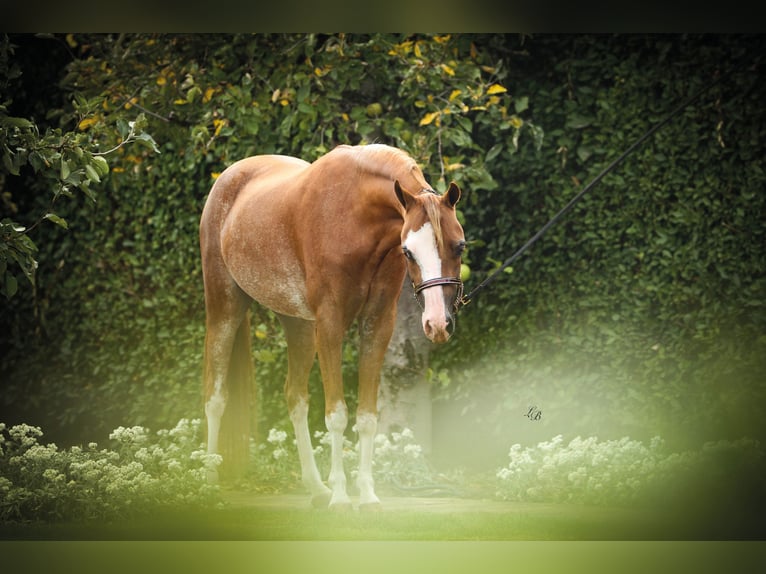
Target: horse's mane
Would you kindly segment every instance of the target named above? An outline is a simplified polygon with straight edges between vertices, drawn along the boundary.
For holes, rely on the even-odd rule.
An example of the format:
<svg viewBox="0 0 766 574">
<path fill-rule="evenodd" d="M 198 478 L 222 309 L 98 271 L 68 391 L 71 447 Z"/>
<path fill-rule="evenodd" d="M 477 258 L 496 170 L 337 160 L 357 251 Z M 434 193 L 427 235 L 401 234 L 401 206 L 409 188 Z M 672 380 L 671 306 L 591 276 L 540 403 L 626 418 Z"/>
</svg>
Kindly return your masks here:
<svg viewBox="0 0 766 574">
<path fill-rule="evenodd" d="M 437 245 L 441 246 L 443 242 L 439 204 L 436 200 L 437 196 L 431 189 L 418 165 L 410 155 L 400 149 L 381 144 L 370 144 L 363 146 L 358 146 L 354 148 L 356 160 L 360 170 L 384 176 L 392 180 L 399 179 L 401 184 L 412 193 L 434 196 L 424 198 L 423 206 L 432 225 Z M 414 178 L 418 188 L 413 188 L 410 178 Z M 407 180 L 402 181 L 406 176 Z"/>
<path fill-rule="evenodd" d="M 354 147 L 354 158 L 360 170 L 386 177 L 393 181 L 397 179 L 401 180 L 408 178 L 404 181 L 400 181 L 402 185 L 412 192 L 417 193 L 420 189 L 411 189 L 412 183 L 409 178 L 414 178 L 418 186 L 422 189 L 428 187 L 421 170 L 413 158 L 402 150 L 382 144 L 371 144 L 367 145 Z"/>
</svg>

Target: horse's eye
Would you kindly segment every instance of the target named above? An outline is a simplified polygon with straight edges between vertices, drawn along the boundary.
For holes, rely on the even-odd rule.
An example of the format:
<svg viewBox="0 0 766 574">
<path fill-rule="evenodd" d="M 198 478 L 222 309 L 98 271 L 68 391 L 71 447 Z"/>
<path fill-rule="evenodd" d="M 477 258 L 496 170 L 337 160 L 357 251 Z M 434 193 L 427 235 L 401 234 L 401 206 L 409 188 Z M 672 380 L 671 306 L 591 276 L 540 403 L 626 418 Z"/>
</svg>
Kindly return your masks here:
<svg viewBox="0 0 766 574">
<path fill-rule="evenodd" d="M 404 255 L 408 260 L 412 261 L 414 260 L 414 256 L 410 250 L 405 246 L 402 246 L 402 251 Z"/>
</svg>

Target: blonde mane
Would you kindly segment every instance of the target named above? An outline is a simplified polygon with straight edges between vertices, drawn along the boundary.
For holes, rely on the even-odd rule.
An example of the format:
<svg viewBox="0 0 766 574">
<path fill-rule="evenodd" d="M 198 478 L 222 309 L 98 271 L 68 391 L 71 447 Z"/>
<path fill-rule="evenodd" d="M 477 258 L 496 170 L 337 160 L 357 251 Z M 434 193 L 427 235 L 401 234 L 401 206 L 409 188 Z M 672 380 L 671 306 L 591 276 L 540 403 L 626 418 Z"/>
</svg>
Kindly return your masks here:
<svg viewBox="0 0 766 574">
<path fill-rule="evenodd" d="M 398 178 L 402 185 L 413 193 L 419 191 L 417 188 L 426 189 L 428 185 L 418 165 L 410 155 L 399 149 L 382 144 L 371 144 L 367 145 L 354 147 L 356 161 L 360 170 L 380 175 L 389 178 L 392 182 Z"/>
<path fill-rule="evenodd" d="M 408 154 L 400 149 L 382 144 L 370 144 L 354 147 L 355 157 L 359 170 L 380 175 L 393 181 L 398 179 L 403 187 L 412 193 L 420 195 L 423 207 L 432 226 L 437 244 L 440 249 L 443 244 L 443 237 L 439 207 L 438 195 L 432 191 L 421 170 L 413 158 Z"/>
</svg>

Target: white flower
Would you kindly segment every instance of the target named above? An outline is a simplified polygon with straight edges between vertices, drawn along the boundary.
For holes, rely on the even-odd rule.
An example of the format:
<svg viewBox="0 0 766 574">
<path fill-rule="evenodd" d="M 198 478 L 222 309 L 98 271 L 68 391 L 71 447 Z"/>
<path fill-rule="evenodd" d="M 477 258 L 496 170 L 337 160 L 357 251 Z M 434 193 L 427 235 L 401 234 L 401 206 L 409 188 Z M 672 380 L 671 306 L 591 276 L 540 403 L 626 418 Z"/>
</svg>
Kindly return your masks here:
<svg viewBox="0 0 766 574">
<path fill-rule="evenodd" d="M 280 445 L 287 439 L 287 433 L 284 431 L 280 431 L 273 428 L 269 432 L 267 439 L 268 443 Z"/>
<path fill-rule="evenodd" d="M 65 480 L 65 476 L 57 470 L 52 468 L 47 468 L 43 473 L 43 479 L 53 482 L 60 482 Z"/>
<path fill-rule="evenodd" d="M 409 456 L 413 458 L 417 458 L 421 455 L 422 449 L 420 445 L 413 444 L 409 444 L 404 446 L 404 453 Z"/>
</svg>

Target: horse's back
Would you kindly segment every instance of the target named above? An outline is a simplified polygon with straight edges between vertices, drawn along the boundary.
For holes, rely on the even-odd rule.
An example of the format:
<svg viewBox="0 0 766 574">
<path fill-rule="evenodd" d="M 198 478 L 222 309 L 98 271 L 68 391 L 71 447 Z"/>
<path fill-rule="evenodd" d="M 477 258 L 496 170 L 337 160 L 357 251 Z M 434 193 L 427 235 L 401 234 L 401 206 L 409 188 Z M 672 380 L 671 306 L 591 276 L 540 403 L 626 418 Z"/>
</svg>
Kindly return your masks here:
<svg viewBox="0 0 766 574">
<path fill-rule="evenodd" d="M 212 188 L 204 209 L 201 224 L 201 238 L 203 245 L 203 263 L 206 249 L 209 257 L 221 263 L 233 280 L 252 298 L 279 313 L 306 318 L 313 318 L 307 306 L 303 271 L 290 238 L 291 207 L 285 200 L 289 181 L 293 181 L 310 163 L 297 158 L 277 155 L 260 155 L 243 159 L 231 165 L 221 174 Z"/>
<path fill-rule="evenodd" d="M 259 188 L 265 189 L 269 187 L 270 181 L 276 181 L 293 176 L 311 164 L 299 158 L 281 155 L 256 155 L 237 161 L 222 172 L 214 184 L 206 203 L 205 210 L 220 209 L 228 213 L 232 206 L 243 190 L 247 189 L 250 183 L 256 182 Z"/>
</svg>

